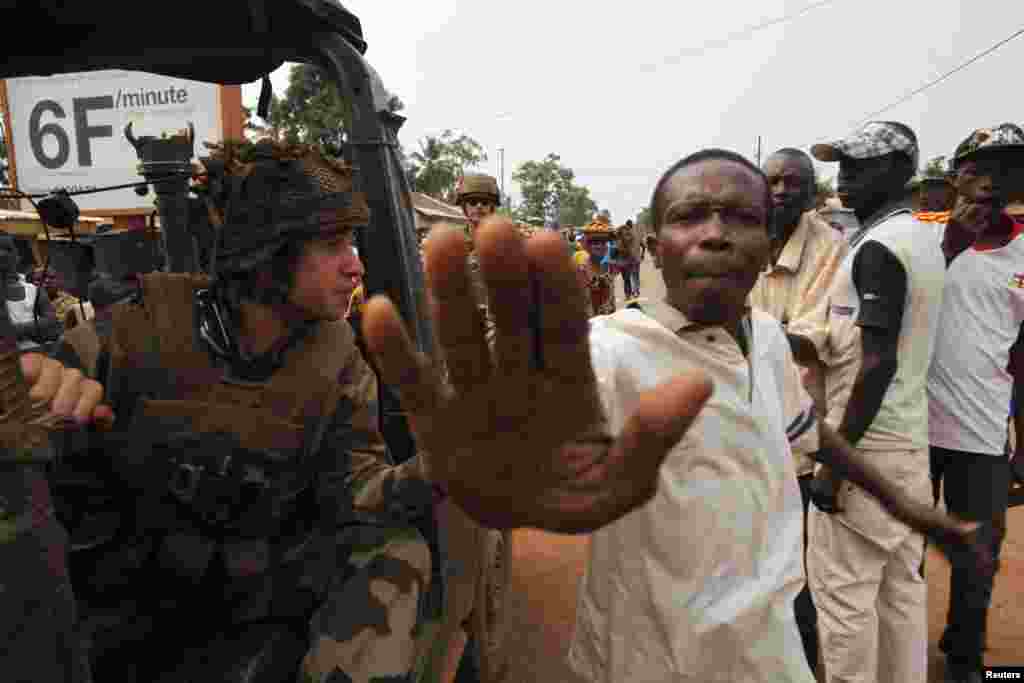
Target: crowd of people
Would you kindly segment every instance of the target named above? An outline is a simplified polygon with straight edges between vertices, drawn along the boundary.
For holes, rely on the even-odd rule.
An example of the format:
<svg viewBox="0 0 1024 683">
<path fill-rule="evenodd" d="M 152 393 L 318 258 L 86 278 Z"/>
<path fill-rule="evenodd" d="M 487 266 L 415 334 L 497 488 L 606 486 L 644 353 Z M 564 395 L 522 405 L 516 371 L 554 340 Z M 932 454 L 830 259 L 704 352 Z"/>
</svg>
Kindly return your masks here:
<svg viewBox="0 0 1024 683">
<path fill-rule="evenodd" d="M 811 148 L 814 158 L 838 165 L 838 197 L 856 228 L 815 207 L 814 163 L 803 151 L 786 148 L 768 157 L 762 168 L 730 150 L 704 149 L 673 164 L 653 187 L 650 234 L 613 228 L 605 215 L 583 228 L 579 252 L 552 230 L 525 237 L 512 222 L 492 216 L 501 199 L 492 177 L 466 176 L 457 192 L 469 231 L 437 229 L 423 247 L 428 302 L 441 352 L 436 360 L 417 354 L 392 304 L 357 292 L 364 272 L 352 236 L 368 217 L 356 194 L 307 171 L 299 157 L 269 143 L 243 166 L 224 160 L 209 166 L 208 205 L 223 228 L 215 279 L 155 272 L 142 277 L 142 298 L 114 301 L 110 324 L 88 340 L 64 339 L 55 358 L 22 356 L 34 399 L 81 423 L 96 422 L 83 453 L 118 453 L 116 470 L 92 488 L 87 508 L 63 515 L 83 580 L 72 587 L 56 558 L 66 551 L 52 514 L 10 536 L 56 538 L 45 573 L 61 590 L 37 580 L 17 595 L 0 593 L 4 615 L 27 614 L 9 630 L 11 671 L 42 666 L 41 680 L 88 680 L 90 666 L 117 678 L 153 680 L 176 670 L 212 641 L 226 645 L 228 666 L 285 661 L 282 680 L 430 680 L 464 644 L 480 680 L 499 680 L 504 668 L 501 611 L 507 599 L 508 529 L 524 526 L 592 535 L 568 660 L 584 680 L 606 683 L 690 680 L 794 683 L 927 680 L 925 543 L 941 548 L 952 565 L 951 605 L 942 643 L 949 681 L 981 681 L 985 628 L 1017 457 L 1020 397 L 1024 279 L 1013 201 L 1024 199 L 1024 131 L 1011 124 L 971 132 L 955 150 L 948 180 L 956 199 L 949 211 L 915 215 L 904 191 L 919 165 L 916 133 L 899 122 L 873 122 L 846 138 Z M 375 371 L 400 394 L 420 452 L 394 465 L 378 430 Z M 14 514 L 49 503 L 41 475 L 31 473 L 4 501 Z M 664 301 L 640 298 L 636 271 L 647 249 L 666 284 Z M 627 306 L 616 306 L 612 277 L 628 273 Z M 65 458 L 81 477 L 96 476 L 96 459 Z M 134 643 L 153 657 L 126 663 L 124 642 Z M 296 661 L 271 656 L 296 639 L 302 649 Z M 28 604 L 54 605 L 47 625 Z M 604 257 L 612 240 L 625 266 Z M 50 476 L 60 506 L 62 479 Z"/>
</svg>

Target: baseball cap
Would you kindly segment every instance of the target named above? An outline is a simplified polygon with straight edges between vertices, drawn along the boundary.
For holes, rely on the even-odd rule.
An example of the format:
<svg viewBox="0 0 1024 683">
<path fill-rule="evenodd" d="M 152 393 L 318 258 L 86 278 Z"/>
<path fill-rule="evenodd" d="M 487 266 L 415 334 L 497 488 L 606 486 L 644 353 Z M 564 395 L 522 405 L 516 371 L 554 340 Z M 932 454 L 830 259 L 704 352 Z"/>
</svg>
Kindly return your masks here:
<svg viewBox="0 0 1024 683">
<path fill-rule="evenodd" d="M 954 166 L 978 153 L 988 151 L 1011 151 L 1019 153 L 1024 152 L 1024 131 L 1017 125 L 1010 123 L 1005 123 L 991 128 L 982 128 L 974 131 L 958 145 L 954 154 L 953 164 Z"/>
<path fill-rule="evenodd" d="M 880 157 L 895 152 L 903 152 L 909 155 L 916 170 L 919 162 L 919 149 L 916 141 L 900 127 L 888 122 L 875 121 L 865 124 L 861 129 L 841 140 L 813 145 L 811 151 L 813 156 L 820 161 L 829 162 L 839 161 L 842 156 L 858 159 L 868 159 Z"/>
</svg>

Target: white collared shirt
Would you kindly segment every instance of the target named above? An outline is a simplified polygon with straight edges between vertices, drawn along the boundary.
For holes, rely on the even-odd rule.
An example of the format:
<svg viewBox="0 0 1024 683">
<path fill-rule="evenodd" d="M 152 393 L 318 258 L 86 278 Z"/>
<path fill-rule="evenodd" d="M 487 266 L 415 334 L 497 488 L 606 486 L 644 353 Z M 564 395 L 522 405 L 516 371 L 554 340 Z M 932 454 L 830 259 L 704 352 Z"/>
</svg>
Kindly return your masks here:
<svg viewBox="0 0 1024 683">
<path fill-rule="evenodd" d="M 588 681 L 607 683 L 686 681 L 745 683 L 813 683 L 794 618 L 793 601 L 804 583 L 802 559 L 802 510 L 789 439 L 818 439 L 812 403 L 803 387 L 786 338 L 777 320 L 756 310 L 751 316 L 748 356 L 723 328 L 692 326 L 680 312 L 664 304 L 643 303 L 644 311 L 628 309 L 592 319 L 590 339 L 595 371 L 611 431 L 618 434 L 641 393 L 697 366 L 712 376 L 715 392 L 688 432 L 662 465 L 657 493 L 649 503 L 592 534 L 587 572 L 580 587 L 575 634 L 569 656 L 573 668 Z M 801 396 L 800 405 L 794 405 L 789 396 Z M 788 383 L 801 389 L 787 392 Z"/>
</svg>

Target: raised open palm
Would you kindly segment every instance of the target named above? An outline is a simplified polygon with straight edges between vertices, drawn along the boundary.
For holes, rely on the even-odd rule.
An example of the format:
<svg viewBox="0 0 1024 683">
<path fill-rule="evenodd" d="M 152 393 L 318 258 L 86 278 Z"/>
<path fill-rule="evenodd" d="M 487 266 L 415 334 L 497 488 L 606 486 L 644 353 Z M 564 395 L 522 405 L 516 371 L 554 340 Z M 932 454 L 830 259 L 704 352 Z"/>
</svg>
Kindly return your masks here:
<svg viewBox="0 0 1024 683">
<path fill-rule="evenodd" d="M 618 439 L 606 429 L 590 355 L 584 294 L 562 239 L 555 233 L 542 233 L 525 241 L 510 221 L 494 217 L 476 231 L 476 250 L 497 329 L 492 351 L 485 340 L 483 320 L 466 270 L 467 248 L 461 232 L 448 229 L 436 230 L 427 241 L 425 255 L 430 307 L 447 371 L 447 381 L 442 382 L 435 366 L 416 352 L 393 306 L 385 297 L 373 297 L 363 313 L 366 339 L 386 382 L 397 387 L 420 448 L 429 454 L 431 475 L 472 518 L 491 528 L 534 527 L 563 532 L 586 532 L 607 524 L 647 501 L 656 490 L 658 469 L 671 448 L 681 438 L 711 393 L 711 382 L 701 373 L 685 374 L 645 394 Z"/>
</svg>

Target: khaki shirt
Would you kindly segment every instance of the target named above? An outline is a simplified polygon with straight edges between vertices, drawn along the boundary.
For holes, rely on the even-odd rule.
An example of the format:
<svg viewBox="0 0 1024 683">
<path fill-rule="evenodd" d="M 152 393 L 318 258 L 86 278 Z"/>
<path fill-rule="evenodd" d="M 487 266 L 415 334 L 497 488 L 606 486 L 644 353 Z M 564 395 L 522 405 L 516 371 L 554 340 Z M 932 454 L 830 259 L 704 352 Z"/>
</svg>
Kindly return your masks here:
<svg viewBox="0 0 1024 683">
<path fill-rule="evenodd" d="M 809 339 L 817 351 L 820 359 L 824 359 L 824 352 L 828 331 L 827 295 L 836 272 L 849 250 L 849 245 L 842 235 L 812 211 L 803 214 L 797 227 L 783 248 L 776 264 L 763 272 L 749 295 L 750 306 L 768 313 L 782 322 L 788 333 L 799 335 Z M 808 387 L 815 398 L 819 409 L 824 413 L 823 363 L 811 368 L 814 386 Z M 802 449 L 794 447 L 798 476 L 813 471 L 813 462 Z"/>
</svg>

